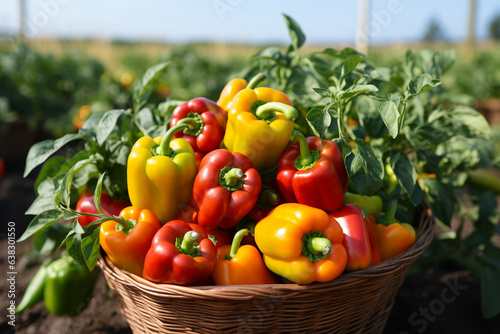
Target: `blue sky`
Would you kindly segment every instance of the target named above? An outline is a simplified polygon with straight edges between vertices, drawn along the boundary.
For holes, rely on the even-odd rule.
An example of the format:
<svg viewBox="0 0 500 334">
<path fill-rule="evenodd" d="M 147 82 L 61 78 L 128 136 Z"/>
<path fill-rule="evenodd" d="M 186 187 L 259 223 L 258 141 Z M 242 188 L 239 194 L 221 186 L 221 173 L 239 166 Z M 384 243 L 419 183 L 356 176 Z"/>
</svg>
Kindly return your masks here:
<svg viewBox="0 0 500 334">
<path fill-rule="evenodd" d="M 300 24 L 306 35 L 308 44 L 330 43 L 353 44 L 355 40 L 358 12 L 358 1 L 326 0 L 309 1 L 261 0 L 187 0 L 181 1 L 159 0 L 26 0 L 28 11 L 28 31 L 31 37 L 86 37 L 107 39 L 154 40 L 183 43 L 197 41 L 233 42 L 265 44 L 270 43 L 288 43 L 288 34 L 281 13 L 287 13 Z M 449 39 L 459 41 L 465 38 L 468 18 L 469 0 L 371 0 L 371 14 L 370 39 L 373 44 L 417 41 L 422 37 L 431 19 L 437 19 Z M 476 27 L 476 38 L 483 39 L 487 37 L 489 23 L 496 14 L 500 14 L 500 1 L 478 0 Z M 0 0 L 0 32 L 16 32 L 19 26 L 19 0 Z"/>
</svg>

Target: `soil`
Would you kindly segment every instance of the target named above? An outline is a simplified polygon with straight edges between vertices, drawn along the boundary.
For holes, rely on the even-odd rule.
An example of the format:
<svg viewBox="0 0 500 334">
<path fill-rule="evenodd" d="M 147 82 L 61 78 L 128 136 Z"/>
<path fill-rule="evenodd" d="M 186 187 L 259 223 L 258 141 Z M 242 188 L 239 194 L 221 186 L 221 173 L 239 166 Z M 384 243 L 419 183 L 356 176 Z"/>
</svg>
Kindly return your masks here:
<svg viewBox="0 0 500 334">
<path fill-rule="evenodd" d="M 468 272 L 461 271 L 457 268 L 450 268 L 445 274 L 429 270 L 409 275 L 400 289 L 386 327 L 385 333 L 451 333 L 455 334 L 468 333 L 500 333 L 500 315 L 487 321 L 482 318 L 480 304 L 480 291 L 472 282 Z M 56 317 L 47 312 L 42 302 L 15 318 L 15 327 L 8 324 L 9 283 L 6 279 L 0 280 L 0 307 L 2 314 L 0 321 L 0 333 L 41 334 L 47 333 L 74 334 L 82 333 L 111 334 L 121 334 L 132 333 L 125 319 L 121 314 L 113 292 L 108 290 L 104 278 L 101 273 L 92 301 L 85 311 L 79 317 Z M 16 237 L 19 237 L 29 222 L 29 218 L 23 215 L 35 197 L 33 190 L 34 176 L 23 179 L 21 175 L 24 165 L 22 161 L 11 161 L 7 166 L 6 174 L 0 180 L 0 207 L 2 212 L 0 246 L 0 272 L 8 274 L 7 251 L 8 242 L 6 235 L 8 222 L 16 222 Z M 28 284 L 38 269 L 38 263 L 24 267 L 26 255 L 31 250 L 31 240 L 23 242 L 16 244 L 16 262 L 15 300 L 19 302 Z"/>
</svg>

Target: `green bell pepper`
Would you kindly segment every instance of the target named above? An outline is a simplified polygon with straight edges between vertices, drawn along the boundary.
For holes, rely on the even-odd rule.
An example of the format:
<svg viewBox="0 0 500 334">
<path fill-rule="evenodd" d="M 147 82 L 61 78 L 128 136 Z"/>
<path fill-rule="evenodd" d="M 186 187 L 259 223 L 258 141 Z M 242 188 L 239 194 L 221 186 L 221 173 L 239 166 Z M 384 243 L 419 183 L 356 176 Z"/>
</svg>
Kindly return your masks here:
<svg viewBox="0 0 500 334">
<path fill-rule="evenodd" d="M 99 271 L 95 268 L 91 273 L 87 267 L 78 263 L 72 258 L 68 256 L 65 256 L 53 262 L 47 266 L 46 273 L 44 291 L 44 300 L 47 310 L 51 313 L 58 316 L 63 315 L 75 316 L 81 313 L 87 306 L 91 300 L 95 284 L 97 280 Z"/>
</svg>

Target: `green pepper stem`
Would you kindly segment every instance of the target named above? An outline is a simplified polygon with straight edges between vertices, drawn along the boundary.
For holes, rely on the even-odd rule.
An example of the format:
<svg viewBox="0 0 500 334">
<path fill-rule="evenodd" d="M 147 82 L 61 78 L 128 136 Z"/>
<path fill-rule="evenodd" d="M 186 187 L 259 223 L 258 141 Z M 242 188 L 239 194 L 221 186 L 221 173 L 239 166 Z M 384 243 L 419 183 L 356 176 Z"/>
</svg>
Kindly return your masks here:
<svg viewBox="0 0 500 334">
<path fill-rule="evenodd" d="M 186 117 L 180 120 L 175 124 L 177 125 L 181 124 L 185 124 L 189 125 L 189 129 L 185 129 L 184 132 L 186 134 L 191 135 L 196 137 L 197 136 L 202 132 L 205 125 L 205 124 L 200 114 L 192 112 L 190 112 Z"/>
<path fill-rule="evenodd" d="M 256 116 L 263 120 L 271 118 L 275 115 L 276 111 L 283 113 L 288 120 L 293 121 L 297 118 L 299 114 L 296 108 L 280 102 L 269 102 L 259 106 L 256 110 Z"/>
<path fill-rule="evenodd" d="M 279 198 L 277 192 L 272 189 L 267 189 L 260 192 L 258 199 L 258 203 L 262 204 L 266 204 L 277 205 L 279 202 Z"/>
<path fill-rule="evenodd" d="M 310 239 L 310 241 L 305 245 L 308 249 L 308 251 L 314 254 L 321 254 L 325 256 L 326 256 L 331 253 L 332 248 L 332 244 L 328 238 L 324 237 L 315 237 Z"/>
<path fill-rule="evenodd" d="M 263 73 L 259 73 L 251 79 L 248 83 L 246 87 L 246 89 L 255 89 L 259 83 L 266 79 L 266 75 Z"/>
<path fill-rule="evenodd" d="M 236 255 L 240 246 L 243 237 L 249 234 L 249 230 L 247 229 L 240 229 L 235 235 L 232 242 L 230 252 L 226 259 L 230 260 L 231 259 Z"/>
<path fill-rule="evenodd" d="M 389 202 L 387 210 L 383 220 L 384 224 L 385 225 L 389 225 L 395 222 L 395 216 L 397 209 L 398 204 L 398 200 L 396 197 Z"/>
<path fill-rule="evenodd" d="M 303 237 L 303 241 L 302 254 L 308 258 L 312 262 L 318 261 L 324 259 L 331 253 L 332 249 L 332 244 L 330 240 L 326 238 L 323 232 L 317 231 L 307 232 Z"/>
<path fill-rule="evenodd" d="M 221 170 L 219 180 L 222 186 L 231 191 L 237 190 L 241 189 L 241 184 L 240 186 L 238 185 L 242 179 L 243 179 L 244 175 L 243 171 L 239 168 L 235 167 L 226 167 Z"/>
<path fill-rule="evenodd" d="M 157 149 L 157 153 L 160 155 L 167 156 L 171 156 L 172 152 L 170 148 L 170 143 L 174 135 L 178 132 L 183 131 L 190 128 L 191 127 L 187 124 L 176 124 L 176 125 L 170 128 L 166 133 L 162 139 L 161 143 Z"/>
<path fill-rule="evenodd" d="M 182 240 L 181 246 L 180 246 L 182 250 L 185 254 L 192 254 L 194 251 L 195 242 L 200 238 L 200 234 L 194 231 L 189 231 L 187 232 L 186 232 Z"/>
<path fill-rule="evenodd" d="M 292 135 L 290 140 L 293 142 L 296 140 L 300 141 L 299 142 L 300 150 L 300 165 L 305 166 L 306 166 L 310 165 L 313 161 L 313 156 L 312 156 L 308 146 L 307 141 L 305 137 L 300 131 L 294 130 L 293 129 Z"/>
</svg>

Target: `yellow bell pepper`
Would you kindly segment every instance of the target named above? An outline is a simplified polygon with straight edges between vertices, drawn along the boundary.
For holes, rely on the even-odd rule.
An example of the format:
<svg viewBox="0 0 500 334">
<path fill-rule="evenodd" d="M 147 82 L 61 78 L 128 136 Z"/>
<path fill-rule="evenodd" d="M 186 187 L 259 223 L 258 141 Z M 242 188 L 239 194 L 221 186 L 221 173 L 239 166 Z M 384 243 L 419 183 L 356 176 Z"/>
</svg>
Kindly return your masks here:
<svg viewBox="0 0 500 334">
<path fill-rule="evenodd" d="M 346 267 L 348 254 L 342 243 L 344 236 L 341 226 L 323 210 L 296 203 L 285 203 L 277 207 L 266 217 L 256 224 L 255 231 L 255 241 L 263 256 L 266 266 L 273 272 L 291 281 L 301 284 L 308 284 L 315 281 L 324 282 L 332 280 L 340 275 Z"/>
<path fill-rule="evenodd" d="M 226 148 L 233 152 L 240 152 L 252 160 L 254 168 L 260 171 L 265 171 L 271 169 L 277 165 L 280 155 L 289 143 L 290 137 L 294 129 L 294 121 L 298 115 L 298 111 L 293 107 L 289 98 L 284 93 L 270 88 L 261 87 L 254 89 L 242 89 L 232 100 L 231 109 L 229 113 L 225 136 L 223 141 Z"/>
<path fill-rule="evenodd" d="M 217 102 L 218 105 L 228 112 L 230 110 L 233 98 L 238 92 L 246 88 L 250 89 L 254 89 L 257 85 L 259 83 L 267 77 L 263 73 L 259 73 L 253 78 L 248 82 L 244 79 L 236 78 L 229 81 L 223 89 Z"/>
<path fill-rule="evenodd" d="M 158 137 L 154 139 L 148 136 L 140 138 L 133 147 L 129 156 L 127 166 L 127 179 L 129 196 L 133 206 L 151 210 L 154 214 L 163 224 L 175 218 L 181 205 L 189 203 L 194 181 L 197 171 L 195 156 L 192 148 L 188 142 L 181 138 L 171 139 L 176 132 L 189 130 L 189 124 L 180 124 L 171 128 L 164 137 Z"/>
</svg>

